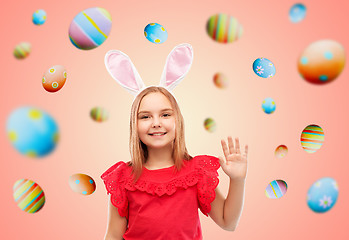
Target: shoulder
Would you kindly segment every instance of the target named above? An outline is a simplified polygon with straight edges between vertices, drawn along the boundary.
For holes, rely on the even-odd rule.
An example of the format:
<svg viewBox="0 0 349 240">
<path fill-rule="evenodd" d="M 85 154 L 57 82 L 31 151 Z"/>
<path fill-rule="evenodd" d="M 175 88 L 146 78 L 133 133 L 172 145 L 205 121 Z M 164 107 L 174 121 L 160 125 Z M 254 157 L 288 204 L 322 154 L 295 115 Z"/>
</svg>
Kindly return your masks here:
<svg viewBox="0 0 349 240">
<path fill-rule="evenodd" d="M 130 172 L 131 168 L 129 162 L 126 163 L 122 161 L 119 161 L 107 169 L 101 176 L 101 177 L 103 181 L 109 180 L 112 178 L 114 179 L 112 180 L 120 179 L 126 177 Z"/>
<path fill-rule="evenodd" d="M 217 157 L 208 155 L 199 155 L 195 157 L 189 161 L 193 161 L 192 164 L 198 169 L 204 170 L 215 171 L 219 169 L 220 165 L 219 160 Z"/>
</svg>

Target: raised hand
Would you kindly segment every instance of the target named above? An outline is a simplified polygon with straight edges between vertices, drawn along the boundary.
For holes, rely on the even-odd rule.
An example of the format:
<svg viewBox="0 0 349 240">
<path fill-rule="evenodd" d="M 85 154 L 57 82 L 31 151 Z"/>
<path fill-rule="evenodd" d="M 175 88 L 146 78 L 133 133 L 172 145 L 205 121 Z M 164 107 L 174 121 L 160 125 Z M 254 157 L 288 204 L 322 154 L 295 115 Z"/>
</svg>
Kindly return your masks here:
<svg viewBox="0 0 349 240">
<path fill-rule="evenodd" d="M 248 148 L 247 144 L 245 147 L 245 151 L 241 154 L 239 139 L 235 137 L 235 147 L 233 140 L 231 136 L 229 136 L 228 139 L 228 145 L 227 147 L 226 141 L 222 139 L 221 142 L 222 147 L 224 155 L 224 158 L 219 156 L 220 164 L 223 170 L 231 179 L 238 180 L 243 180 L 246 178 L 247 168 L 247 158 Z"/>
</svg>

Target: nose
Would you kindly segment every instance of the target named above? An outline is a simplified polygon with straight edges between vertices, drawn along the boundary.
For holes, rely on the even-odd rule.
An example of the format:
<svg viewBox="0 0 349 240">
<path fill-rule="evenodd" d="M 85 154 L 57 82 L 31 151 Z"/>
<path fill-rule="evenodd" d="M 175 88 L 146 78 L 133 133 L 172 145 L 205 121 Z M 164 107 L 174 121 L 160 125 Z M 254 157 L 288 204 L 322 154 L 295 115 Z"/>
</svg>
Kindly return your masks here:
<svg viewBox="0 0 349 240">
<path fill-rule="evenodd" d="M 161 127 L 160 119 L 158 117 L 154 117 L 153 119 L 152 126 L 153 128 L 160 127 Z"/>
</svg>

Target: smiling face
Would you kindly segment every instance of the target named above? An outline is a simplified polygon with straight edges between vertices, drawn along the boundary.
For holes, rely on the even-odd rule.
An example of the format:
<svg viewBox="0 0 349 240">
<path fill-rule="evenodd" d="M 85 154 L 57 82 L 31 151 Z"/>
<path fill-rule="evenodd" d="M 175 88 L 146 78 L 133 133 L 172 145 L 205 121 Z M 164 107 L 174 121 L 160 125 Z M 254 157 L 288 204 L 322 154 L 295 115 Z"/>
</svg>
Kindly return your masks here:
<svg viewBox="0 0 349 240">
<path fill-rule="evenodd" d="M 152 149 L 152 148 L 156 149 L 168 147 L 171 149 L 173 148 L 173 143 L 175 139 L 176 135 L 176 118 L 175 113 L 168 98 L 163 94 L 159 92 L 153 92 L 143 97 L 143 98 L 140 104 L 139 109 L 137 116 L 137 129 L 138 135 L 141 141 L 147 146 L 148 150 Z"/>
</svg>

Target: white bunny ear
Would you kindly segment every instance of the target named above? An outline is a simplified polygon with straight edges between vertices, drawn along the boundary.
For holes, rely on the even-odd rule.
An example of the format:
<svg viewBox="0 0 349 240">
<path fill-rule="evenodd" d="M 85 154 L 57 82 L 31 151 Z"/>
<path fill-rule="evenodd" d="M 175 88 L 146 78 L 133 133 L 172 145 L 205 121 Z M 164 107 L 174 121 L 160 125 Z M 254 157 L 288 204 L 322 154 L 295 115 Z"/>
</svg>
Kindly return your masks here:
<svg viewBox="0 0 349 240">
<path fill-rule="evenodd" d="M 191 45 L 185 43 L 177 46 L 171 51 L 167 58 L 166 62 L 161 78 L 160 82 L 160 86 L 164 87 L 170 91 L 172 91 L 186 75 L 190 69 L 193 59 L 193 50 Z"/>
<path fill-rule="evenodd" d="M 141 89 L 145 86 L 135 67 L 130 59 L 127 55 L 120 51 L 115 50 L 111 50 L 106 53 L 105 58 L 105 65 L 109 73 L 113 78 L 115 80 L 123 87 L 128 91 L 135 96 L 139 93 Z"/>
</svg>

